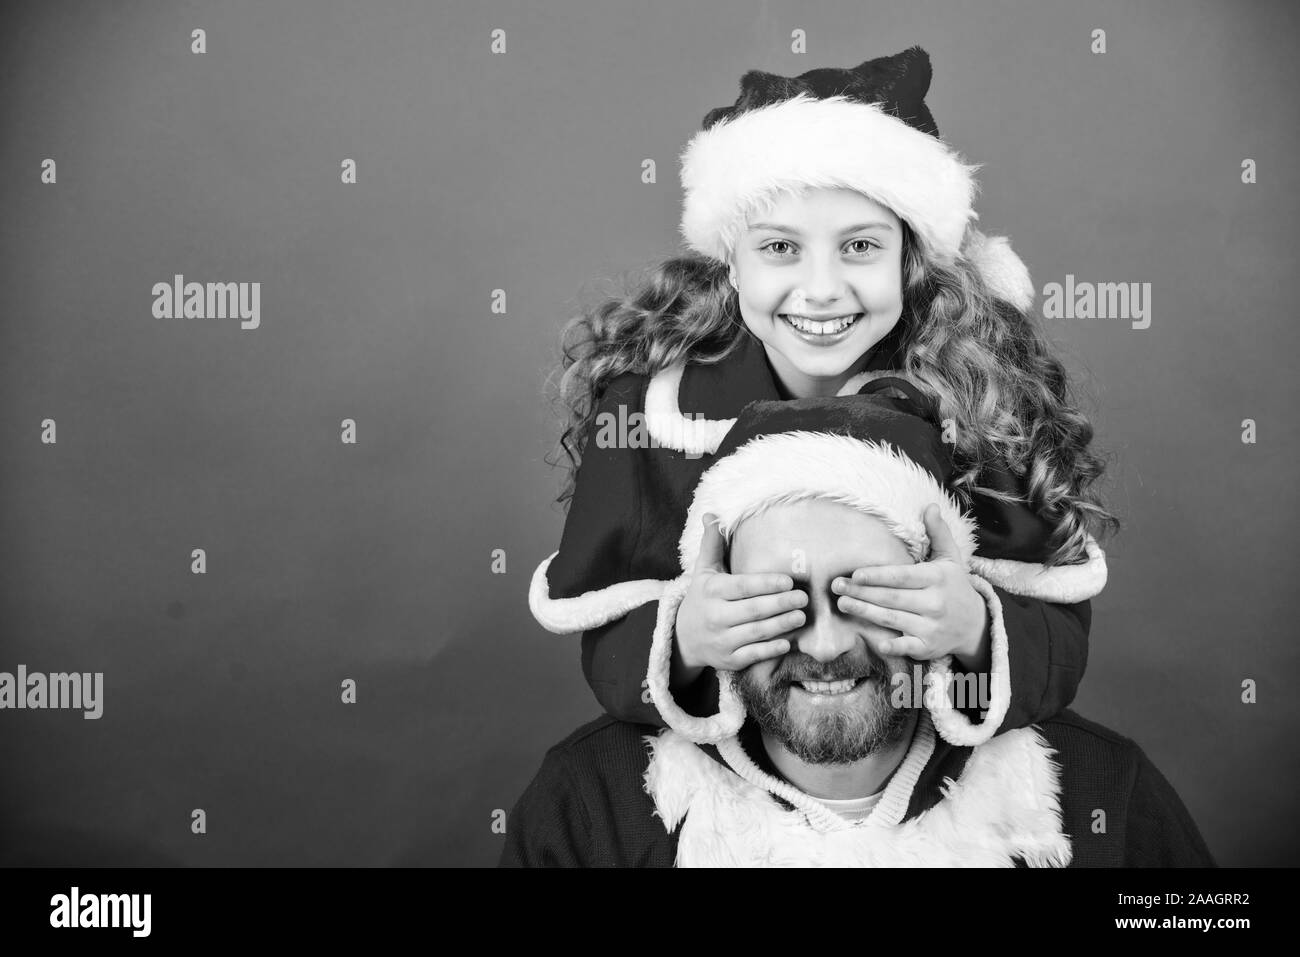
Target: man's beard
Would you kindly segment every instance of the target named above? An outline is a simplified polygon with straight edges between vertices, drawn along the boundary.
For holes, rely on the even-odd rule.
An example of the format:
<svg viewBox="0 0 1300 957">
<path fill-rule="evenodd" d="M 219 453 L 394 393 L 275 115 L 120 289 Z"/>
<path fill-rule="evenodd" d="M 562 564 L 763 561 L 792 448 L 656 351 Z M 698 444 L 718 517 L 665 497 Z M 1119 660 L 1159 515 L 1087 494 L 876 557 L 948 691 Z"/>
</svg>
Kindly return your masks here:
<svg viewBox="0 0 1300 957">
<path fill-rule="evenodd" d="M 910 710 L 893 706 L 889 697 L 894 674 L 907 674 L 910 663 L 907 658 L 883 658 L 864 644 L 865 652 L 855 649 L 824 665 L 803 652 L 791 651 L 780 660 L 765 684 L 755 680 L 752 666 L 735 675 L 735 686 L 749 714 L 765 732 L 779 740 L 793 755 L 808 764 L 846 764 L 855 762 L 895 744 L 908 729 Z M 867 676 L 874 686 L 857 689 L 854 704 L 829 708 L 806 719 L 795 719 L 790 713 L 789 703 L 793 685 L 800 681 L 833 681 Z"/>
</svg>

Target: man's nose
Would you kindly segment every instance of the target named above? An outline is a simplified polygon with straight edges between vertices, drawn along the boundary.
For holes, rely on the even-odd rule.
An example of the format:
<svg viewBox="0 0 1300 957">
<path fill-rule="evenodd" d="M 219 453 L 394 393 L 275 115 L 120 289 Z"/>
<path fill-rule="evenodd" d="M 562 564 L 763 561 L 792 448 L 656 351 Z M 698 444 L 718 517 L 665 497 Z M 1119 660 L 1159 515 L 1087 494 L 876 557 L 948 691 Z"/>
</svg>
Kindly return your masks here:
<svg viewBox="0 0 1300 957">
<path fill-rule="evenodd" d="M 832 600 L 833 596 L 828 592 L 813 598 L 804 610 L 811 620 L 796 634 L 795 645 L 798 650 L 823 663 L 829 663 L 854 648 L 857 641 L 857 631 L 847 617 L 838 611 Z"/>
</svg>

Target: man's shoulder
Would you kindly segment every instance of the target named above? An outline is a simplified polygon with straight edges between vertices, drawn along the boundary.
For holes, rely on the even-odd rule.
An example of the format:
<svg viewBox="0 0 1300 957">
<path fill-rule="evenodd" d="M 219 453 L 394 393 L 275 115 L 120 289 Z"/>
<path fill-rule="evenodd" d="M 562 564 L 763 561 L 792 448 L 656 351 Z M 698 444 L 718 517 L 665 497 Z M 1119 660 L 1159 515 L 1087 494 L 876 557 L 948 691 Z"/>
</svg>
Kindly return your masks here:
<svg viewBox="0 0 1300 957">
<path fill-rule="evenodd" d="M 639 758 L 643 764 L 648 762 L 648 746 L 645 738 L 654 736 L 658 730 L 653 726 L 622 721 L 607 715 L 603 715 L 582 725 L 547 750 L 545 761 L 583 770 L 606 771 L 626 766 L 631 759 Z"/>
<path fill-rule="evenodd" d="M 1092 800 L 1098 795 L 1116 796 L 1130 793 L 1136 781 L 1139 770 L 1150 762 L 1141 747 L 1133 739 L 1067 709 L 1036 725 L 1054 753 L 1054 760 L 1060 766 L 1065 791 L 1088 794 Z"/>
<path fill-rule="evenodd" d="M 590 831 L 587 838 L 597 859 L 628 863 L 642 861 L 649 848 L 658 847 L 666 833 L 654 814 L 654 805 L 645 788 L 645 775 L 650 763 L 650 742 L 660 730 L 653 726 L 622 721 L 605 715 L 582 725 L 548 750 L 539 777 L 549 780 L 552 793 L 561 792 L 583 808 L 583 820 Z"/>
<path fill-rule="evenodd" d="M 1037 725 L 1053 751 L 1062 773 L 1064 789 L 1095 800 L 1105 796 L 1133 799 L 1143 797 L 1153 788 L 1168 788 L 1167 784 L 1143 748 L 1131 738 L 1067 709 Z"/>
<path fill-rule="evenodd" d="M 547 750 L 540 769 L 510 814 L 511 824 L 502 863 L 509 866 L 608 866 L 615 867 L 672 866 L 675 843 L 657 816 L 644 784 L 649 752 L 648 738 L 658 733 L 654 726 L 626 723 L 604 715 L 579 727 Z"/>
<path fill-rule="evenodd" d="M 1085 718 L 1070 709 L 1066 709 L 1038 725 L 1050 742 L 1055 741 L 1081 748 L 1107 752 L 1117 755 L 1129 755 L 1135 760 L 1142 753 L 1139 745 L 1132 739 L 1103 725 Z"/>
<path fill-rule="evenodd" d="M 1179 793 L 1136 741 L 1067 709 L 1038 726 L 1055 752 L 1061 773 L 1062 808 L 1066 830 L 1074 835 L 1076 863 L 1080 866 L 1214 866 L 1213 858 Z M 1097 831 L 1098 811 L 1107 811 L 1107 827 Z"/>
<path fill-rule="evenodd" d="M 553 745 L 551 751 L 581 752 L 589 750 L 598 750 L 607 746 L 611 742 L 624 742 L 638 739 L 647 734 L 654 734 L 656 730 L 653 726 L 619 720 L 607 714 L 603 714 L 578 727 L 562 740 Z"/>
</svg>

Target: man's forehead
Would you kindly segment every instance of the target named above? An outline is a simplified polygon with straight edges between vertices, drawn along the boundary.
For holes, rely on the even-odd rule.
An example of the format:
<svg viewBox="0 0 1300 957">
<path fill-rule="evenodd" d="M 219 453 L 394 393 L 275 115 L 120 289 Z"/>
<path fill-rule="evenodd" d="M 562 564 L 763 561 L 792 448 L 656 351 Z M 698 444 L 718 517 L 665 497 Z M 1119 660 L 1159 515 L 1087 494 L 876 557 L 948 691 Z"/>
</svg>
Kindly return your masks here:
<svg viewBox="0 0 1300 957">
<path fill-rule="evenodd" d="M 744 522 L 733 538 L 730 558 L 733 564 L 742 564 L 749 572 L 783 572 L 799 580 L 852 574 L 853 569 L 877 565 L 889 565 L 911 560 L 906 546 L 882 524 L 874 534 L 851 520 L 835 526 L 796 527 L 786 521 L 775 527 L 772 523 Z"/>
</svg>

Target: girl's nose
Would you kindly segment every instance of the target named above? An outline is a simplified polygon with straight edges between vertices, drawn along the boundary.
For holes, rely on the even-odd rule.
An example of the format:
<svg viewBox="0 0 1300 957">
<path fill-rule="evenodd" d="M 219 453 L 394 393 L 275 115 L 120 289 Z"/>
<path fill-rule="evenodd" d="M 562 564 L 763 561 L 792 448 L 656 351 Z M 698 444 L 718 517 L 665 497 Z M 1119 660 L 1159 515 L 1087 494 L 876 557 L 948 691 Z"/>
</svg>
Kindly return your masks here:
<svg viewBox="0 0 1300 957">
<path fill-rule="evenodd" d="M 843 299 L 844 283 L 839 264 L 833 257 L 823 256 L 813 256 L 810 260 L 805 280 L 796 295 L 803 294 L 809 312 L 826 311 Z"/>
</svg>

